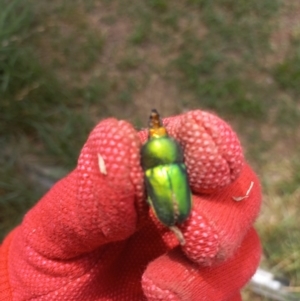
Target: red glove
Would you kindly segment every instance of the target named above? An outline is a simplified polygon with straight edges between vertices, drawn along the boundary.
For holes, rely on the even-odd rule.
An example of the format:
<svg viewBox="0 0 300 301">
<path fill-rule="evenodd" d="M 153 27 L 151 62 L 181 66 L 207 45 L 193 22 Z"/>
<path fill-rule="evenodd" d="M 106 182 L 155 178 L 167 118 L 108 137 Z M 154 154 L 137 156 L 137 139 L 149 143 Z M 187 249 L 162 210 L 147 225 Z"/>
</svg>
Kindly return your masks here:
<svg viewBox="0 0 300 301">
<path fill-rule="evenodd" d="M 6 238 L 0 249 L 0 300 L 68 300 L 104 300 L 133 301 L 137 300 L 232 301 L 241 300 L 239 292 L 255 271 L 260 259 L 260 243 L 252 225 L 259 211 L 261 199 L 260 185 L 256 176 L 244 160 L 239 142 L 235 134 L 227 124 L 214 115 L 200 111 L 193 111 L 186 114 L 164 120 L 169 134 L 177 139 L 183 147 L 193 196 L 193 208 L 190 217 L 180 227 L 186 242 L 182 247 L 173 233 L 156 219 L 146 203 L 140 157 L 141 142 L 146 141 L 146 131 L 137 133 L 128 122 L 109 119 L 100 122 L 92 132 L 82 150 L 75 170 L 55 185 L 25 217 L 21 225 Z"/>
</svg>

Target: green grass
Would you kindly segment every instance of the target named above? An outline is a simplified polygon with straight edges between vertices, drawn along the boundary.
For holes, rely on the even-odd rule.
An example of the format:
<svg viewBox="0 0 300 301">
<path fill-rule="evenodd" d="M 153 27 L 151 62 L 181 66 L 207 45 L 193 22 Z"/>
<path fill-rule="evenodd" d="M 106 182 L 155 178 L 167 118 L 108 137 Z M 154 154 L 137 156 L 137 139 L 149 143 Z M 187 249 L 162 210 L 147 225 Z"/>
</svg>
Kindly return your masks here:
<svg viewBox="0 0 300 301">
<path fill-rule="evenodd" d="M 241 137 L 247 158 L 254 167 L 263 182 L 265 205 L 257 226 L 262 237 L 266 258 L 262 264 L 277 273 L 287 275 L 295 286 L 299 286 L 300 263 L 297 256 L 300 246 L 297 226 L 299 186 L 299 148 L 295 129 L 299 127 L 300 109 L 298 103 L 300 68 L 300 49 L 299 36 L 287 30 L 289 45 L 284 57 L 269 64 L 264 63 L 275 53 L 270 41 L 278 29 L 277 24 L 294 10 L 289 1 L 269 0 L 254 1 L 214 0 L 187 0 L 175 3 L 169 0 L 133 1 L 99 1 L 89 0 L 40 2 L 33 0 L 24 2 L 0 0 L 0 45 L 0 161 L 3 167 L 0 172 L 0 239 L 16 224 L 42 193 L 29 179 L 23 164 L 30 166 L 32 157 L 34 164 L 69 170 L 75 166 L 80 149 L 93 125 L 100 119 L 111 116 L 131 121 L 137 127 L 146 125 L 149 106 L 155 104 L 164 116 L 195 108 L 213 110 L 231 123 Z"/>
<path fill-rule="evenodd" d="M 193 90 L 196 97 L 201 100 L 201 106 L 202 106 L 219 111 L 228 112 L 235 114 L 247 115 L 249 117 L 259 117 L 266 112 L 266 104 L 261 97 L 261 91 L 262 87 L 253 82 L 248 81 L 241 76 L 234 66 L 228 66 L 227 70 L 221 71 L 217 71 L 223 60 L 217 53 L 210 52 L 199 61 L 193 61 L 192 54 L 183 52 L 182 54 L 175 62 L 176 67 L 181 73 L 185 89 L 189 90 Z M 237 74 L 229 77 L 225 75 L 232 72 Z"/>
<path fill-rule="evenodd" d="M 296 56 L 289 58 L 277 66 L 276 67 L 274 71 L 274 76 L 283 89 L 289 89 L 295 92 L 299 92 L 300 68 L 300 57 Z"/>
<path fill-rule="evenodd" d="M 0 43 L 1 47 L 0 52 L 0 88 L 1 98 L 0 109 L 4 123 L 0 130 L 0 134 L 4 134 L 7 129 L 12 130 L 18 130 L 21 128 L 25 130 L 33 129 L 26 120 L 38 118 L 35 107 L 29 109 L 28 99 L 29 95 L 42 90 L 46 99 L 48 95 L 46 91 L 48 87 L 43 90 L 43 80 L 40 76 L 41 72 L 41 67 L 37 63 L 30 47 L 23 46 L 30 35 L 30 30 L 32 25 L 32 13 L 29 8 L 25 6 L 19 1 L 12 1 L 10 2 L 2 0 L 0 4 L 5 8 L 1 13 L 0 20 Z"/>
<path fill-rule="evenodd" d="M 17 149 L 12 147 L 13 143 L 11 140 L 8 146 L 8 141 L 2 137 L 0 141 L 1 149 L 1 153 L 0 162 L 1 166 L 0 173 L 0 240 L 7 234 L 7 232 L 19 223 L 22 217 L 41 195 L 41 191 L 39 189 L 35 189 L 33 184 L 28 181 L 25 175 L 19 176 L 22 169 L 21 165 L 17 162 L 20 160 L 20 154 Z M 14 145 L 21 145 L 20 141 Z"/>
</svg>

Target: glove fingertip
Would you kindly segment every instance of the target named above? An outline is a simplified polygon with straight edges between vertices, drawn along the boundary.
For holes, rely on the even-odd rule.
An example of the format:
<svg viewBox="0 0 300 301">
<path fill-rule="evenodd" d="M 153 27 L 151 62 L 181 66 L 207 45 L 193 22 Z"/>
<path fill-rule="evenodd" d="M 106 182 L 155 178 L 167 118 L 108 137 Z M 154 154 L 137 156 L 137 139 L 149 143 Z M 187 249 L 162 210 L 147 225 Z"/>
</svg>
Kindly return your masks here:
<svg viewBox="0 0 300 301">
<path fill-rule="evenodd" d="M 196 110 L 187 113 L 181 117 L 179 126 L 177 136 L 184 150 L 185 163 L 186 163 L 189 176 L 189 180 L 192 190 L 197 193 L 211 193 L 217 191 L 235 181 L 241 172 L 244 163 L 244 159 L 241 145 L 237 136 L 230 126 L 216 115 L 204 111 Z"/>
<path fill-rule="evenodd" d="M 77 174 L 77 195 L 80 202 L 79 212 L 81 216 L 88 217 L 84 219 L 80 219 L 83 228 L 89 230 L 89 235 L 96 244 L 123 239 L 134 233 L 138 222 L 138 212 L 144 210 L 143 200 L 144 198 L 143 171 L 140 165 L 140 141 L 137 133 L 131 124 L 125 121 L 119 121 L 113 118 L 109 118 L 99 123 L 93 130 L 90 135 L 81 152 L 76 170 Z"/>
<path fill-rule="evenodd" d="M 204 266 L 208 266 L 214 263 L 218 254 L 220 248 L 219 243 L 219 237 L 217 233 L 203 215 L 201 215 L 200 207 L 196 207 L 192 212 L 190 217 L 182 226 L 182 230 L 184 234 L 185 244 L 182 248 L 185 253 L 190 260 Z"/>
</svg>

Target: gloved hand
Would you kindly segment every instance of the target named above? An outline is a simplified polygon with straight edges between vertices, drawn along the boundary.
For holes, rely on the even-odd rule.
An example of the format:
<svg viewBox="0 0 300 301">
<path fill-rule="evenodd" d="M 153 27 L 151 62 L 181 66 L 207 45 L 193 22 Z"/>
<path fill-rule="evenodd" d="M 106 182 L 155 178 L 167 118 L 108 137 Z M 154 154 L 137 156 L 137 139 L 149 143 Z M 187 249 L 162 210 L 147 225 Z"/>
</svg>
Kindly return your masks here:
<svg viewBox="0 0 300 301">
<path fill-rule="evenodd" d="M 180 227 L 186 242 L 184 246 L 180 245 L 175 235 L 159 222 L 147 205 L 140 161 L 140 146 L 147 138 L 147 131 L 137 132 L 128 122 L 109 119 L 100 122 L 91 133 L 80 154 L 76 169 L 54 186 L 26 215 L 21 225 L 9 234 L 0 248 L 0 300 L 46 300 L 133 301 L 138 300 L 223 301 L 241 301 L 240 291 L 255 271 L 260 259 L 260 245 L 258 237 L 252 225 L 259 211 L 261 199 L 260 184 L 255 174 L 244 160 L 238 139 L 230 127 L 215 115 L 200 111 L 192 111 L 185 114 L 163 120 L 168 132 L 179 141 L 183 148 L 190 184 L 193 194 L 193 208 L 190 216 Z"/>
</svg>

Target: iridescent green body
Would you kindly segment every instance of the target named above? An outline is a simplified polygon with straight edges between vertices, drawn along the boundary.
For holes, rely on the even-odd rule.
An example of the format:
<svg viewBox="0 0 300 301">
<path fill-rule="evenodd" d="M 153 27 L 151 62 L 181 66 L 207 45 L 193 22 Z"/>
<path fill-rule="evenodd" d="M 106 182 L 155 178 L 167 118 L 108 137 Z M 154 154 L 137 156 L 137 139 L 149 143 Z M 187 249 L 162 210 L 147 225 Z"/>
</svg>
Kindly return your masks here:
<svg viewBox="0 0 300 301">
<path fill-rule="evenodd" d="M 150 127 L 149 139 L 143 146 L 141 150 L 142 166 L 145 173 L 145 180 L 148 197 L 148 201 L 158 219 L 165 225 L 169 227 L 182 223 L 189 216 L 191 209 L 191 192 L 189 186 L 187 174 L 183 159 L 182 149 L 176 140 L 170 137 L 159 122 L 160 127 Z M 152 111 L 153 116 L 158 113 L 156 111 Z M 157 131 L 154 129 L 160 129 Z"/>
</svg>

